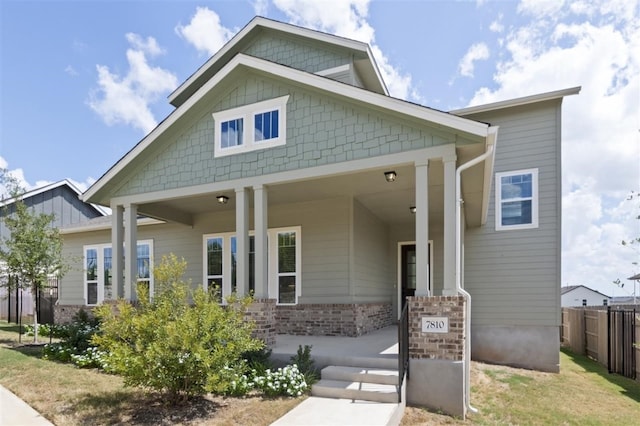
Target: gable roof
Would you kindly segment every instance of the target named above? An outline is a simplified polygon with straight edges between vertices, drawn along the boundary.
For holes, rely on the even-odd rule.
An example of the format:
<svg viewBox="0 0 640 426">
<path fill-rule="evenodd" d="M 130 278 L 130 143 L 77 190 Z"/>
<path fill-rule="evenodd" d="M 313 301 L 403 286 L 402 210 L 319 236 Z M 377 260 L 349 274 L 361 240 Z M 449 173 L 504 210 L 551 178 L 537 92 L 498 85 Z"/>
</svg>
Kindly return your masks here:
<svg viewBox="0 0 640 426">
<path fill-rule="evenodd" d="M 561 295 L 564 295 L 573 291 L 581 287 L 590 291 L 594 293 L 600 294 L 602 296 L 606 298 L 610 298 L 611 296 L 606 295 L 600 292 L 583 285 L 572 285 L 574 286 L 569 286 L 561 287 Z"/>
<path fill-rule="evenodd" d="M 290 36 L 307 40 L 315 40 L 329 45 L 347 49 L 359 53 L 364 59 L 354 60 L 354 64 L 368 89 L 378 93 L 388 95 L 388 91 L 377 66 L 369 46 L 365 43 L 277 21 L 258 16 L 256 16 L 227 43 L 193 74 L 168 96 L 169 102 L 176 107 L 180 106 L 211 78 L 220 71 L 231 58 L 240 52 L 245 43 L 258 36 L 262 31 L 275 31 Z"/>
<path fill-rule="evenodd" d="M 219 85 L 227 77 L 237 71 L 249 71 L 278 79 L 288 80 L 293 83 L 310 87 L 335 96 L 344 98 L 352 102 L 364 104 L 394 114 L 429 122 L 432 127 L 447 129 L 474 138 L 488 140 L 494 136 L 494 129 L 490 125 L 380 94 L 324 77 L 244 54 L 236 55 L 182 104 L 126 154 L 83 194 L 83 200 L 98 203 L 107 203 L 100 194 L 116 176 L 126 168 L 144 151 L 175 124 L 194 106 Z"/>
<path fill-rule="evenodd" d="M 77 188 L 72 182 L 67 179 L 63 179 L 63 180 L 45 185 L 26 192 L 19 195 L 18 197 L 23 200 L 31 198 L 35 196 L 60 187 L 67 186 L 80 200 L 83 192 Z M 102 206 L 89 203 L 91 207 L 95 209 L 101 216 L 107 216 L 107 211 Z M 16 201 L 15 197 L 0 200 L 0 207 L 11 205 Z"/>
</svg>

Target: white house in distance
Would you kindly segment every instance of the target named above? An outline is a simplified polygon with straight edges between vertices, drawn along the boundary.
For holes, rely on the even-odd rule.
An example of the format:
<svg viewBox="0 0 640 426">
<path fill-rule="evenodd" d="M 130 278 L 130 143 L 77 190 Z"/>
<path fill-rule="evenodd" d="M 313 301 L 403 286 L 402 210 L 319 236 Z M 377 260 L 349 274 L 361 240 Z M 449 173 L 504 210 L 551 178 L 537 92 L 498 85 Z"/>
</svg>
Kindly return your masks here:
<svg viewBox="0 0 640 426">
<path fill-rule="evenodd" d="M 564 97 L 579 94 L 578 87 L 445 112 L 390 97 L 367 44 L 257 16 L 168 97 L 175 110 L 83 194 L 83 201 L 112 208 L 112 217 L 61 230 L 66 255 L 83 261 L 62 279 L 57 313 L 64 315 L 117 298 L 136 300 L 136 281 L 154 288 L 153 265 L 172 252 L 188 260 L 185 279 L 209 289 L 255 295 L 255 313 L 264 319 L 259 330 L 267 343 L 273 343 L 277 334 L 346 336 L 357 337 L 399 323 L 409 337 L 407 401 L 464 417 L 469 403 L 469 358 L 548 371 L 559 371 L 561 190 L 561 105 Z"/>
<path fill-rule="evenodd" d="M 566 286 L 561 288 L 561 307 L 568 307 L 595 306 L 607 305 L 611 302 L 611 297 L 590 288 L 583 285 L 575 285 L 573 286 Z"/>
</svg>

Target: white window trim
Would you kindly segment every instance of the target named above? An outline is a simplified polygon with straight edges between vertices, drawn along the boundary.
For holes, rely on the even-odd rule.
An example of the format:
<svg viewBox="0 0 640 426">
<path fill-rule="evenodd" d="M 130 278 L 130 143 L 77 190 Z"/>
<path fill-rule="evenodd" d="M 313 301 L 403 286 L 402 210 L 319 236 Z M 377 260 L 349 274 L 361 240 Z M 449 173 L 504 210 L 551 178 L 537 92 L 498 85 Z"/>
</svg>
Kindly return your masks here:
<svg viewBox="0 0 640 426">
<path fill-rule="evenodd" d="M 276 305 L 287 306 L 296 305 L 301 294 L 301 251 L 302 239 L 300 226 L 287 227 L 268 229 L 268 235 L 269 257 L 268 261 L 269 269 L 268 289 L 269 297 L 276 300 Z M 296 232 L 296 270 L 294 275 L 296 280 L 295 299 L 295 303 L 279 303 L 279 293 L 278 250 L 278 233 Z"/>
<path fill-rule="evenodd" d="M 104 248 L 112 248 L 112 244 L 106 243 L 108 244 L 95 244 L 83 246 L 83 292 L 84 302 L 86 306 L 98 306 L 104 302 L 105 287 L 104 272 Z M 87 277 L 87 271 L 86 267 L 87 251 L 95 248 L 97 252 L 97 304 L 88 304 Z M 153 240 L 138 240 L 137 245 L 145 244 L 149 245 L 150 260 L 149 271 L 150 269 L 149 290 L 150 298 L 153 298 L 155 288 L 154 283 L 153 267 L 154 263 L 153 256 L 154 251 L 153 244 Z M 117 292 L 117 289 L 112 289 L 112 291 Z"/>
<path fill-rule="evenodd" d="M 268 297 L 278 301 L 279 297 L 278 278 L 278 241 L 277 234 L 285 232 L 296 232 L 296 271 L 294 275 L 296 280 L 295 303 L 281 303 L 277 302 L 277 305 L 296 305 L 301 294 L 301 243 L 302 239 L 300 226 L 267 229 L 268 243 Z M 223 266 L 222 277 L 223 281 L 222 290 L 222 305 L 227 304 L 226 299 L 231 293 L 232 266 L 231 245 L 231 238 L 236 236 L 236 232 L 227 232 L 223 233 L 213 233 L 203 235 L 203 287 L 207 292 L 208 288 L 207 259 L 207 239 L 214 238 L 222 238 L 223 242 Z M 255 231 L 250 231 L 248 235 L 253 236 Z"/>
<path fill-rule="evenodd" d="M 539 227 L 538 214 L 539 197 L 538 190 L 538 171 L 537 167 L 532 169 L 527 169 L 496 173 L 495 178 L 496 187 L 495 196 L 495 225 L 497 231 L 510 230 L 532 229 Z M 503 202 L 502 198 L 502 189 L 501 178 L 507 176 L 522 175 L 525 174 L 532 174 L 532 222 L 527 224 L 506 225 L 502 225 L 502 206 Z M 512 200 L 505 200 L 504 202 L 513 201 L 517 201 L 520 199 L 516 199 Z"/>
<path fill-rule="evenodd" d="M 289 99 L 289 95 L 284 96 L 231 109 L 213 113 L 212 115 L 215 122 L 215 136 L 214 157 L 220 157 L 230 155 L 283 145 L 286 144 L 286 105 Z M 258 114 L 278 110 L 278 136 L 279 137 L 255 142 L 254 121 L 254 117 Z M 223 148 L 221 142 L 221 123 L 235 119 L 243 119 L 243 137 L 242 144 L 240 145 Z"/>
</svg>

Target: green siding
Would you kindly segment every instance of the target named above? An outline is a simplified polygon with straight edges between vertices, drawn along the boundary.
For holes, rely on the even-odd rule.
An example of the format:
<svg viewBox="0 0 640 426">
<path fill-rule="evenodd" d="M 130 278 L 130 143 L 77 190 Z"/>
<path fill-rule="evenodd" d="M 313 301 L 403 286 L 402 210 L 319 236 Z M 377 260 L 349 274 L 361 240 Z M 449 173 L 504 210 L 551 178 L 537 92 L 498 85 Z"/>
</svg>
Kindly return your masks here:
<svg viewBox="0 0 640 426">
<path fill-rule="evenodd" d="M 411 122 L 332 97 L 298 87 L 288 86 L 272 80 L 250 75 L 243 84 L 230 89 L 224 97 L 182 131 L 177 130 L 170 133 L 178 135 L 167 141 L 155 141 L 165 146 L 156 153 L 147 156 L 146 163 L 137 168 L 135 174 L 127 177 L 126 181 L 118 191 L 118 196 L 164 190 L 288 171 L 418 149 L 452 142 L 455 136 L 419 127 Z M 218 158 L 213 157 L 215 124 L 211 113 L 285 95 L 290 95 L 287 107 L 287 145 Z"/>
<path fill-rule="evenodd" d="M 323 44 L 300 40 L 273 33 L 275 34 L 263 34 L 243 50 L 243 53 L 264 59 L 304 71 L 312 73 L 351 63 L 352 61 L 352 53 L 345 49 L 329 49 Z"/>
<path fill-rule="evenodd" d="M 560 247 L 561 219 L 559 212 L 560 180 L 560 101 L 543 103 L 484 114 L 472 117 L 500 126 L 495 162 L 495 172 L 512 171 L 521 169 L 538 168 L 539 208 L 539 229 L 495 231 L 495 184 L 492 189 L 486 226 L 466 230 L 465 249 L 465 286 L 472 296 L 472 320 L 475 326 L 492 325 L 559 326 Z"/>
</svg>

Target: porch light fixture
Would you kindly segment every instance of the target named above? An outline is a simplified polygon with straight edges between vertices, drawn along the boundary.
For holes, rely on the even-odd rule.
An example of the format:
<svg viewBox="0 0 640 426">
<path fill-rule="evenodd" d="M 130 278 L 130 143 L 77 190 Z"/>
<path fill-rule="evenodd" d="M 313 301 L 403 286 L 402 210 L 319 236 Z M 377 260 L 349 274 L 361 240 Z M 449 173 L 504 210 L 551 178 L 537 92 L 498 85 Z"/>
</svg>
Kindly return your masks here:
<svg viewBox="0 0 640 426">
<path fill-rule="evenodd" d="M 388 172 L 384 172 L 385 178 L 387 182 L 394 182 L 397 176 L 396 172 L 394 171 L 386 171 Z"/>
<path fill-rule="evenodd" d="M 414 214 L 416 213 L 416 206 L 412 206 L 409 208 L 411 213 Z"/>
<path fill-rule="evenodd" d="M 220 195 L 216 196 L 218 203 L 223 204 L 227 204 L 229 198 L 227 196 L 223 195 Z"/>
</svg>

